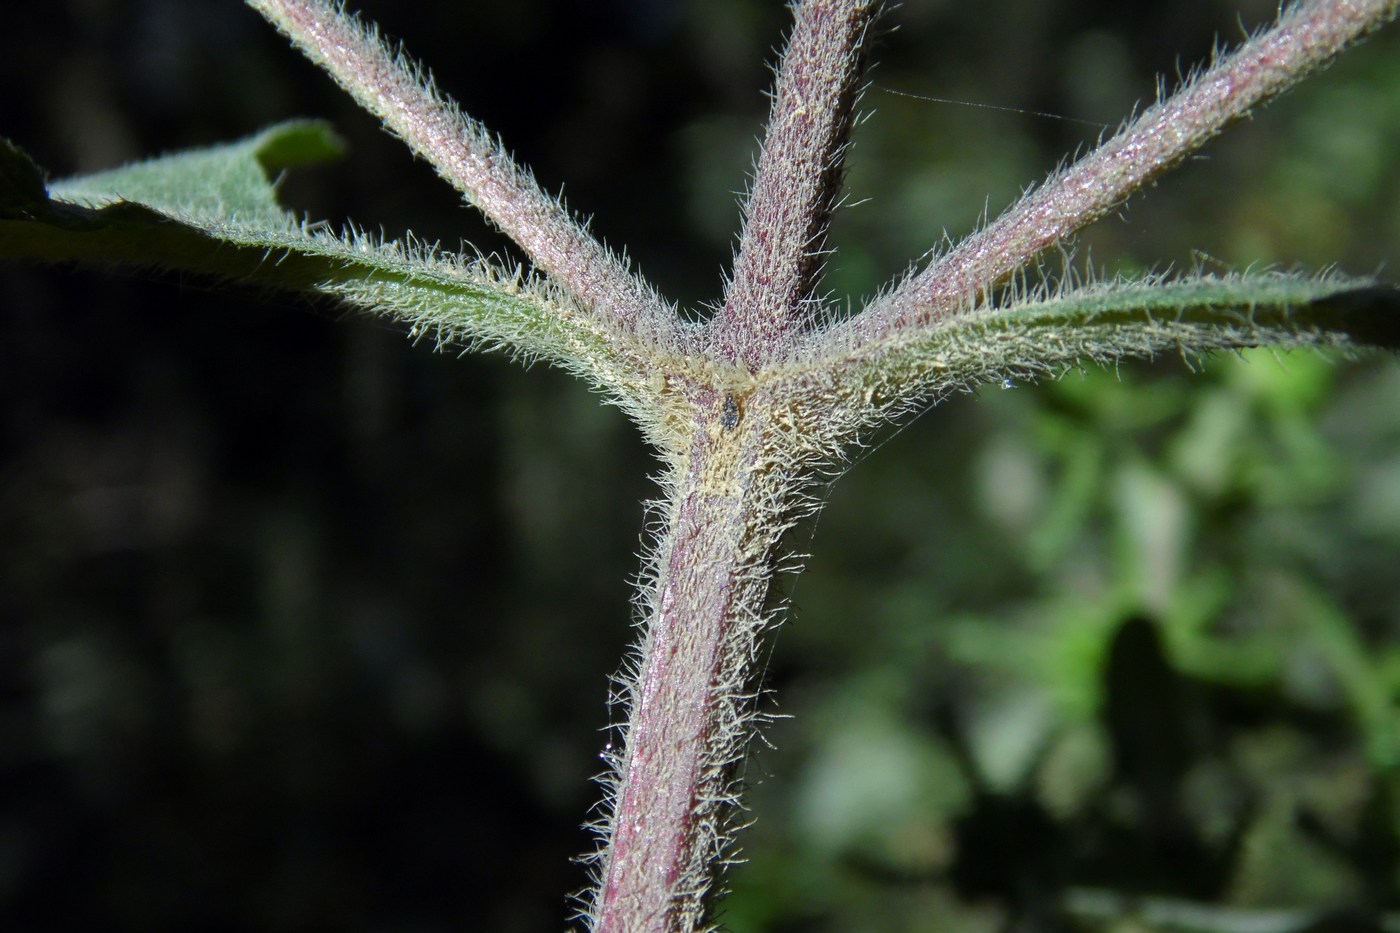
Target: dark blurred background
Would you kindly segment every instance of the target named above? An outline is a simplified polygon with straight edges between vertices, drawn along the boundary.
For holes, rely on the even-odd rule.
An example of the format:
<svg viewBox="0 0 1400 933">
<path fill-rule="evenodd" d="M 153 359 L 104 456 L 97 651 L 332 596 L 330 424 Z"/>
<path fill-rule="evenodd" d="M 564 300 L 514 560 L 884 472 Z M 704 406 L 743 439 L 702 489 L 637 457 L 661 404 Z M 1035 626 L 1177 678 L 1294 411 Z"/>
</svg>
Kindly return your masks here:
<svg viewBox="0 0 1400 933">
<path fill-rule="evenodd" d="M 164 276 L 5 266 L 0 291 L 0 930 L 545 930 L 565 925 L 604 743 L 609 679 L 632 635 L 629 600 L 652 461 L 623 417 L 556 372 L 414 349 L 396 329 L 322 303 Z M 1189 367 L 1174 359 L 970 395 L 879 439 L 795 546 L 814 555 L 767 668 L 778 720 L 748 771 L 754 820 L 724 917 L 734 930 L 1400 929 L 1400 649 L 1400 367 L 1390 358 L 1247 353 Z M 779 2 L 365 2 L 359 7 L 432 67 L 441 83 L 672 297 L 693 308 L 717 299 L 787 12 Z M 947 235 L 959 236 L 1153 94 L 1157 74 L 1173 75 L 1272 15 L 1273 3 L 907 2 L 881 31 L 828 284 L 857 301 Z M 289 116 L 329 117 L 350 144 L 345 161 L 288 179 L 287 202 L 315 217 L 499 253 L 509 247 L 256 16 L 234 0 L 57 0 L 5 10 L 0 42 L 0 128 L 58 176 L 237 137 Z M 1080 239 L 1079 263 L 1109 273 L 1273 265 L 1387 274 L 1400 240 L 1400 36 L 1394 28 L 1237 129 Z"/>
</svg>

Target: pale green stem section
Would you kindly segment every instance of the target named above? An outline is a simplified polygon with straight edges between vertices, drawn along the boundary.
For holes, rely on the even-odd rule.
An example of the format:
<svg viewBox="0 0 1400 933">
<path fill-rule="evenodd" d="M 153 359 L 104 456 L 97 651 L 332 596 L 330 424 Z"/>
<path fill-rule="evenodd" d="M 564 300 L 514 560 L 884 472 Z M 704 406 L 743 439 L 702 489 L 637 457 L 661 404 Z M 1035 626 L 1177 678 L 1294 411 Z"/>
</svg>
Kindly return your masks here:
<svg viewBox="0 0 1400 933">
<path fill-rule="evenodd" d="M 682 326 L 674 311 L 620 261 L 576 222 L 558 200 L 545 193 L 532 178 L 481 125 L 462 113 L 455 103 L 440 94 L 422 70 L 388 48 L 376 33 L 345 13 L 340 4 L 317 0 L 246 0 L 293 41 L 309 59 L 330 73 L 365 109 L 376 116 L 525 251 L 535 265 L 566 289 L 589 311 L 620 332 L 632 332 L 668 348 L 676 345 Z"/>
<path fill-rule="evenodd" d="M 874 303 L 848 325 L 866 339 L 970 310 L 985 299 L 991 288 L 1048 248 L 1118 206 L 1130 194 L 1255 108 L 1331 61 L 1346 46 L 1395 16 L 1400 0 L 1319 0 L 1291 8 L 1274 26 L 1215 63 L 1176 94 L 1154 106 L 1103 145 L 1017 203 L 992 224 L 959 243 L 954 249 Z"/>
</svg>

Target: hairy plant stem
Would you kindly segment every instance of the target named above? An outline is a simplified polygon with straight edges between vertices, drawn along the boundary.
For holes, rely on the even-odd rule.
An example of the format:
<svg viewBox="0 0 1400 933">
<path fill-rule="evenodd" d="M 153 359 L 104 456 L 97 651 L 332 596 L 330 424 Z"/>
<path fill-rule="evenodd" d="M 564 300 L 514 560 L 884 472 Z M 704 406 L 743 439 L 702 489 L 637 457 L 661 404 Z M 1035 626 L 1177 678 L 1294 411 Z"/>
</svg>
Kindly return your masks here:
<svg viewBox="0 0 1400 933">
<path fill-rule="evenodd" d="M 873 0 L 802 0 L 794 5 L 795 23 L 777 80 L 773 116 L 748 204 L 744 232 L 726 302 L 702 333 L 679 317 L 534 183 L 489 135 L 437 92 L 422 73 L 328 0 L 249 0 L 479 207 L 581 306 L 596 342 L 642 356 L 646 379 L 604 378 L 604 367 L 585 368 L 633 414 L 667 457 L 667 497 L 645 597 L 643 643 L 624 684 L 628 722 L 607 783 L 610 811 L 602 822 L 597 882 L 586 908 L 592 929 L 609 933 L 677 933 L 707 926 L 739 799 L 735 773 L 754 725 L 752 672 L 785 531 L 805 506 L 807 485 L 863 428 L 895 418 L 941 394 L 997 372 L 1039 372 L 1066 359 L 1114 359 L 1169 347 L 1248 346 L 1256 334 L 1223 314 L 1214 319 L 1220 336 L 1164 331 L 1156 317 L 1131 318 L 1118 345 L 1085 335 L 1092 314 L 1079 314 L 1081 329 L 1039 338 L 1004 320 L 958 331 L 954 316 L 979 304 L 1007 277 L 1096 218 L 1256 106 L 1324 64 L 1347 44 L 1394 15 L 1400 0 L 1335 0 L 1302 4 L 1081 160 L 1032 192 L 997 220 L 839 325 L 814 331 L 825 231 L 836 200 L 860 71 L 861 44 L 877 5 Z M 1263 336 L 1304 339 L 1298 331 L 1282 328 Z"/>
<path fill-rule="evenodd" d="M 674 462 L 667 526 L 657 548 L 654 581 L 639 668 L 629 686 L 625 750 L 612 783 L 613 811 L 603 830 L 606 846 L 592 917 L 595 931 L 691 931 L 705 923 L 715 877 L 722 869 L 738 794 L 730 770 L 743 757 L 754 719 L 750 673 L 786 517 L 801 499 L 792 450 L 785 452 L 771 417 L 771 399 L 708 385 L 693 400 L 697 426 L 688 451 Z M 820 270 L 826 229 L 839 192 L 844 152 L 852 124 L 861 45 L 876 5 L 870 0 L 807 0 L 794 8 L 795 22 L 777 79 L 773 114 L 752 189 L 744 232 L 726 302 L 707 329 L 714 362 L 750 374 L 787 352 L 793 336 L 812 321 L 810 297 Z"/>
<path fill-rule="evenodd" d="M 625 752 L 616 769 L 612 817 L 601 829 L 608 844 L 591 913 L 595 932 L 692 931 L 704 925 L 715 878 L 724 863 L 738 791 L 732 769 L 742 758 L 753 723 L 753 694 L 749 683 L 780 540 L 787 525 L 783 506 L 794 499 L 798 480 L 776 466 L 782 462 L 751 405 L 745 425 L 732 426 L 719 399 L 684 457 L 676 464 L 665 524 L 654 557 L 654 580 L 639 667 L 630 683 Z"/>
<path fill-rule="evenodd" d="M 1033 261 L 1036 256 L 1120 205 L 1127 197 L 1253 110 L 1324 66 L 1350 44 L 1396 16 L 1400 0 L 1310 0 L 1288 9 L 1275 26 L 1263 31 L 1189 81 L 1176 93 L 1154 105 L 1107 141 L 1027 195 L 988 226 L 970 236 L 889 293 L 869 305 L 854 325 L 864 340 L 876 339 L 892 330 L 922 325 L 972 308 L 985 299 L 995 285 Z"/>
<path fill-rule="evenodd" d="M 826 232 L 840 193 L 846 147 L 854 117 L 865 35 L 878 6 L 870 0 L 809 0 L 795 8 L 795 23 L 785 52 L 774 95 L 773 111 L 747 207 L 744 231 L 726 301 L 710 328 L 712 348 L 722 357 L 755 369 L 786 351 L 792 333 L 810 324 L 815 303 L 810 300 L 824 257 Z"/>
<path fill-rule="evenodd" d="M 560 201 L 544 192 L 532 177 L 483 126 L 463 113 L 454 102 L 440 94 L 426 71 L 387 46 L 374 30 L 345 13 L 340 3 L 327 0 L 247 0 L 384 124 L 525 251 L 536 267 L 547 273 L 592 314 L 641 333 L 663 347 L 680 340 L 681 322 L 673 309 L 570 216 Z"/>
<path fill-rule="evenodd" d="M 656 549 L 654 580 L 639 667 L 630 683 L 624 753 L 612 783 L 613 810 L 603 832 L 606 846 L 592 917 L 596 931 L 690 931 L 705 923 L 715 877 L 722 869 L 738 794 L 730 769 L 743 758 L 754 719 L 750 673 L 786 521 L 801 499 L 796 455 L 785 448 L 772 416 L 772 399 L 763 392 L 738 394 L 702 381 L 692 401 L 697 426 L 689 448 L 673 462 L 666 528 Z M 707 329 L 714 362 L 751 374 L 786 351 L 794 334 L 811 322 L 810 306 L 829 218 L 839 192 L 844 153 L 852 123 L 861 44 L 877 5 L 869 0 L 808 0 L 795 7 L 795 22 L 777 79 L 774 110 L 748 205 L 745 230 L 725 304 Z"/>
</svg>

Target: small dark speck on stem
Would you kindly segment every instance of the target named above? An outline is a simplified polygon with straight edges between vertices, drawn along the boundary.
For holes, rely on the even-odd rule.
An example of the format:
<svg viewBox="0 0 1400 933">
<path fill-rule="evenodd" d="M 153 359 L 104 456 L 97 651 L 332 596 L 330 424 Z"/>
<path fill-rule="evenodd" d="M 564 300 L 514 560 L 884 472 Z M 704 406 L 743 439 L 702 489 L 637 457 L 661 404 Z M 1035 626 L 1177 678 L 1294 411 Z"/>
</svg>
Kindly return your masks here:
<svg viewBox="0 0 1400 933">
<path fill-rule="evenodd" d="M 737 426 L 740 416 L 737 402 L 732 394 L 727 394 L 724 401 L 720 417 L 720 424 L 723 429 L 728 430 L 732 429 Z"/>
</svg>

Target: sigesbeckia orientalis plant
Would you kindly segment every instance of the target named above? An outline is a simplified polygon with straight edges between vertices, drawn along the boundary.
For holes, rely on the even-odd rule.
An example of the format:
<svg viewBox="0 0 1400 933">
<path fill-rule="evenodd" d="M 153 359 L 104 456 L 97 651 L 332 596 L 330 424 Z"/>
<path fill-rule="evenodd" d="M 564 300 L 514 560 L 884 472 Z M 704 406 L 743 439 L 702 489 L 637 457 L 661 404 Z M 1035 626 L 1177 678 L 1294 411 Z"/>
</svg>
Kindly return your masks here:
<svg viewBox="0 0 1400 933">
<path fill-rule="evenodd" d="M 1331 61 L 1345 47 L 1396 16 L 1398 0 L 1320 0 L 1287 8 L 1273 26 L 1213 63 L 962 242 L 941 250 L 851 314 L 822 291 L 827 227 L 841 196 L 842 162 L 856 116 L 867 40 L 880 11 L 875 0 L 799 1 L 774 90 L 773 111 L 747 202 L 744 229 L 723 300 L 706 319 L 679 311 L 602 245 L 485 130 L 448 100 L 421 69 L 336 4 L 317 0 L 248 0 L 522 249 L 532 271 L 352 233 L 340 237 L 294 216 L 278 204 L 273 180 L 281 169 L 334 155 L 336 140 L 318 122 L 285 123 L 234 143 L 53 183 L 16 146 L 0 148 L 0 258 L 149 265 L 321 293 L 403 322 L 412 337 L 446 348 L 495 349 L 562 367 L 587 381 L 634 420 L 661 460 L 659 496 L 638 595 L 643 637 L 620 675 L 621 739 L 610 753 L 592 887 L 580 910 L 591 930 L 690 931 L 714 924 L 719 880 L 732 854 L 740 788 L 736 774 L 760 717 L 754 671 L 762 634 L 783 618 L 773 582 L 801 568 L 784 543 L 794 523 L 813 514 L 848 453 L 873 431 L 983 382 L 1036 380 L 1084 363 L 1255 346 L 1400 346 L 1400 295 L 1372 280 L 1261 273 L 1065 283 L 1035 280 L 1039 259 L 1259 105 Z"/>
</svg>

